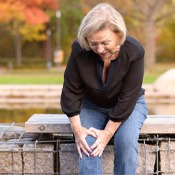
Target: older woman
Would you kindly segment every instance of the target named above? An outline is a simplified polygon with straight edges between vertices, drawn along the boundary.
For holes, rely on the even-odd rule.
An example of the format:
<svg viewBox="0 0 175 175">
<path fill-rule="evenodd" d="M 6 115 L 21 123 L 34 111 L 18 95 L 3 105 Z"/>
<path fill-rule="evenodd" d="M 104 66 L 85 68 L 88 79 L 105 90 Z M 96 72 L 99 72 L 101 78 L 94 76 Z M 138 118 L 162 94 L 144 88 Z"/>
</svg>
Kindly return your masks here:
<svg viewBox="0 0 175 175">
<path fill-rule="evenodd" d="M 102 175 L 102 154 L 110 139 L 114 136 L 114 174 L 119 175 L 135 175 L 136 173 L 138 154 L 138 143 L 139 131 L 143 123 L 147 116 L 147 109 L 144 98 L 144 91 L 142 88 L 142 84 L 144 69 L 144 50 L 140 43 L 130 36 L 127 36 L 125 23 L 121 15 L 108 3 L 100 3 L 93 8 L 83 19 L 79 28 L 77 39 L 72 46 L 72 51 L 65 71 L 64 82 L 61 99 L 62 112 L 66 113 L 69 118 L 72 130 L 74 134 L 79 156 L 79 174 L 98 175 Z"/>
</svg>

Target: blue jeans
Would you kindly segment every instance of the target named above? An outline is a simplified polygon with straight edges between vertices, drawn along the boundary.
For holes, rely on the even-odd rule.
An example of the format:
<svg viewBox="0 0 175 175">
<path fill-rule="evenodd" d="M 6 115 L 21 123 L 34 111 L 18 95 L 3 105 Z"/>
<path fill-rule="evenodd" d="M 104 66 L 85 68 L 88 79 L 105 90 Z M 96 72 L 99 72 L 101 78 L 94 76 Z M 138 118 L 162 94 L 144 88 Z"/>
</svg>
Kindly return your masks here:
<svg viewBox="0 0 175 175">
<path fill-rule="evenodd" d="M 135 107 L 129 118 L 122 123 L 114 135 L 114 175 L 135 175 L 137 166 L 138 158 L 138 141 L 140 128 L 142 127 L 143 123 L 147 117 L 148 112 L 145 101 L 143 94 L 138 99 Z M 81 122 L 84 127 L 88 128 L 93 127 L 102 130 L 104 129 L 108 121 L 108 114 L 110 109 L 103 108 L 96 105 L 86 100 L 85 99 L 80 115 Z M 103 175 L 102 168 L 102 157 L 87 157 L 82 151 L 83 158 L 79 160 L 79 175 Z M 86 136 L 86 140 L 89 146 L 90 146 L 95 142 L 95 138 L 91 136 Z"/>
</svg>

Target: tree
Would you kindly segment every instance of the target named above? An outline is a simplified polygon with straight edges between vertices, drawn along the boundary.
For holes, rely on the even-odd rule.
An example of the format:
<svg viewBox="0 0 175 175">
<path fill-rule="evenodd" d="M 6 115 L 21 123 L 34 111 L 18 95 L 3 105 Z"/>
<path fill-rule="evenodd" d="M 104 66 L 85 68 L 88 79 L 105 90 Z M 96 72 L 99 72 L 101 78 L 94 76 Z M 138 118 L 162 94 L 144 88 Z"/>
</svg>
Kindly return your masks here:
<svg viewBox="0 0 175 175">
<path fill-rule="evenodd" d="M 174 40 L 175 36 L 175 22 L 174 24 L 175 18 L 173 18 L 169 20 L 165 26 L 163 26 L 163 29 L 161 31 L 157 40 L 158 44 L 159 44 L 158 49 L 158 61 L 163 61 L 165 62 L 167 60 L 171 62 L 175 62 L 175 44 Z"/>
<path fill-rule="evenodd" d="M 4 0 L 2 3 L 0 0 L 0 23 L 2 23 L 14 38 L 15 40 L 15 48 L 16 54 L 15 54 L 17 65 L 20 65 L 22 60 L 22 49 L 21 47 L 22 43 L 22 39 L 30 41 L 34 40 L 38 40 L 37 41 L 46 39 L 46 37 L 44 33 L 45 29 L 45 24 L 49 22 L 51 13 L 48 14 L 48 11 L 51 10 L 55 11 L 58 7 L 59 0 Z"/>
<path fill-rule="evenodd" d="M 137 15 L 137 17 L 136 19 L 140 22 L 140 26 L 143 32 L 143 37 L 145 49 L 145 66 L 147 70 L 149 70 L 154 66 L 156 62 L 157 42 L 157 37 L 161 30 L 160 30 L 163 23 L 165 23 L 166 20 L 173 15 L 174 15 L 175 5 L 173 1 L 174 0 L 151 0 L 153 1 L 147 0 L 143 1 L 135 0 L 134 3 L 135 10 Z"/>
</svg>

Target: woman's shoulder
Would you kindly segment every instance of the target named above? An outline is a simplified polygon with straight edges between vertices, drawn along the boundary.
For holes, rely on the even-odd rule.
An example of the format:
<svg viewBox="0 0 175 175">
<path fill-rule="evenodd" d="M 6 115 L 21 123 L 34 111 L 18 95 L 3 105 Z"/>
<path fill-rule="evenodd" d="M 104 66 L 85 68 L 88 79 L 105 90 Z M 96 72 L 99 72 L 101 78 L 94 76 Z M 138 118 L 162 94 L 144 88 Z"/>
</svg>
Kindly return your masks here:
<svg viewBox="0 0 175 175">
<path fill-rule="evenodd" d="M 75 49 L 80 49 L 78 50 L 82 49 L 78 41 L 76 40 L 74 40 L 72 44 L 72 48 Z"/>
<path fill-rule="evenodd" d="M 77 56 L 85 50 L 83 49 L 82 49 L 78 41 L 76 39 L 72 44 L 72 53 L 74 56 L 75 58 Z"/>
<path fill-rule="evenodd" d="M 82 49 L 82 48 L 77 40 L 75 40 L 72 44 L 72 56 L 75 58 L 79 57 L 80 55 L 88 53 L 89 51 L 84 50 L 86 49 Z"/>
<path fill-rule="evenodd" d="M 135 50 L 139 52 L 140 54 L 144 54 L 144 49 L 140 42 L 134 38 L 128 35 L 127 34 L 126 40 L 124 44 L 127 48 L 128 49 L 132 52 Z"/>
<path fill-rule="evenodd" d="M 126 39 L 124 43 L 124 46 L 128 53 L 134 56 L 140 56 L 144 55 L 145 51 L 143 47 L 139 41 L 132 37 L 128 35 L 127 35 Z"/>
</svg>

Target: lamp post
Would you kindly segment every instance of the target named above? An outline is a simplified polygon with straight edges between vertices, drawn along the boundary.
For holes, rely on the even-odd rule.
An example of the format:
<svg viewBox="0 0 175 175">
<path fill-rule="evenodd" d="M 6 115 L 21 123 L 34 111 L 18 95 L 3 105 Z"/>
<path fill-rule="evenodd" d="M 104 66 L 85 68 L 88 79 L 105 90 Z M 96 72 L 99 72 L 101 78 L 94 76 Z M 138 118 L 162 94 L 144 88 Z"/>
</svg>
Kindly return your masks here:
<svg viewBox="0 0 175 175">
<path fill-rule="evenodd" d="M 57 32 L 56 43 L 56 50 L 60 50 L 61 48 L 61 12 L 62 11 L 58 10 L 56 12 L 56 28 Z"/>
<path fill-rule="evenodd" d="M 47 29 L 46 32 L 47 37 L 46 46 L 46 57 L 47 61 L 46 65 L 48 70 L 50 70 L 52 66 L 51 59 L 51 35 L 52 33 L 50 29 Z"/>
<path fill-rule="evenodd" d="M 56 63 L 57 67 L 57 69 L 59 69 L 59 65 L 63 60 L 63 51 L 61 49 L 61 12 L 62 11 L 58 10 L 56 12 L 56 49 L 54 53 L 54 62 Z"/>
</svg>

